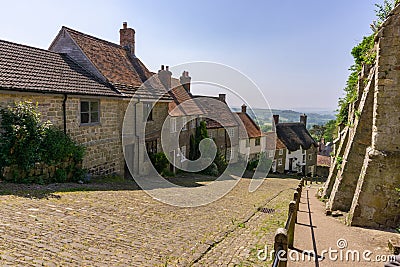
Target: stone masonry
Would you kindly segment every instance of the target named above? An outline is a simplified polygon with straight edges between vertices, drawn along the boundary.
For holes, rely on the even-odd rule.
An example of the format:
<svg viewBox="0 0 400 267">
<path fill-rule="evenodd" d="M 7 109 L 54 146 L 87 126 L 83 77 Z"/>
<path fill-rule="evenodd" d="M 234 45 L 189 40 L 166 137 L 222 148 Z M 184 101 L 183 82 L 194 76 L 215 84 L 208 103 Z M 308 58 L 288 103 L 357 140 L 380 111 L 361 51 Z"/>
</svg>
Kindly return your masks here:
<svg viewBox="0 0 400 267">
<path fill-rule="evenodd" d="M 378 228 L 390 227 L 394 228 L 400 226 L 400 196 L 396 189 L 400 187 L 400 49 L 400 4 L 391 13 L 378 32 L 375 39 L 375 46 L 377 58 L 368 80 L 368 84 L 363 92 L 358 109 L 351 118 L 350 126 L 354 127 L 350 135 L 344 152 L 338 151 L 336 157 L 343 156 L 342 170 L 338 171 L 335 181 L 328 203 L 328 208 L 349 211 L 347 221 L 348 225 Z M 325 185 L 325 192 L 329 197 L 329 187 L 333 185 L 331 181 Z"/>
<path fill-rule="evenodd" d="M 105 175 L 113 173 L 123 174 L 124 170 L 124 160 L 122 150 L 122 136 L 121 132 L 125 111 L 128 104 L 127 100 L 108 98 L 94 98 L 100 100 L 100 123 L 96 125 L 85 126 L 80 124 L 80 100 L 88 97 L 74 97 L 72 96 L 67 98 L 66 105 L 66 124 L 67 132 L 73 140 L 86 147 L 86 153 L 83 162 L 83 168 L 87 169 L 92 175 Z M 38 103 L 38 109 L 42 116 L 43 122 L 48 120 L 58 127 L 63 128 L 63 110 L 62 106 L 64 97 L 60 95 L 46 94 L 2 93 L 0 100 L 0 107 L 4 108 L 19 101 L 29 101 L 33 103 Z"/>
<path fill-rule="evenodd" d="M 372 69 L 369 78 L 369 82 L 362 93 L 358 109 L 355 111 L 354 122 L 349 131 L 349 139 L 342 158 L 343 161 L 340 170 L 338 172 L 328 204 L 329 209 L 336 210 L 349 211 L 356 187 L 359 174 L 362 167 L 366 149 L 371 143 L 373 93 L 374 81 L 372 78 L 374 74 L 374 69 Z M 361 88 L 363 82 L 358 84 Z M 363 81 L 363 75 L 359 79 Z"/>
</svg>

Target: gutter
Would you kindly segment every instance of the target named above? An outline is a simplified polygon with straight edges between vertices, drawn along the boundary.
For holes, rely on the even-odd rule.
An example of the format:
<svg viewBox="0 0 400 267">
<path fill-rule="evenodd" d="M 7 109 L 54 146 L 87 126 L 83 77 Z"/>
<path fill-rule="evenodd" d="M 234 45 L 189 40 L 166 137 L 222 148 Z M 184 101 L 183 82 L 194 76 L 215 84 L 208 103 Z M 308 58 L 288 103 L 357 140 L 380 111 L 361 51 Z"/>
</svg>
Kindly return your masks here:
<svg viewBox="0 0 400 267">
<path fill-rule="evenodd" d="M 65 134 L 67 134 L 67 130 L 66 117 L 66 102 L 68 97 L 67 94 L 64 94 L 63 105 L 62 103 L 63 113 L 63 129 Z"/>
</svg>

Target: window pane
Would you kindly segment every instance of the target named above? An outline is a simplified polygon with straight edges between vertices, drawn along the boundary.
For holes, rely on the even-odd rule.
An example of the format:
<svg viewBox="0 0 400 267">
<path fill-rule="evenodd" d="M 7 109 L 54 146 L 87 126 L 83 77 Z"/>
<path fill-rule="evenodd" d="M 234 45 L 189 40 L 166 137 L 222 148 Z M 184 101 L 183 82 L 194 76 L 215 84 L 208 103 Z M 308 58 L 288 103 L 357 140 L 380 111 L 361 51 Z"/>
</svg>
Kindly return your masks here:
<svg viewBox="0 0 400 267">
<path fill-rule="evenodd" d="M 82 101 L 81 104 L 81 112 L 89 112 L 89 102 L 85 101 Z"/>
<path fill-rule="evenodd" d="M 98 112 L 94 112 L 92 113 L 91 114 L 91 123 L 95 123 L 99 122 L 99 114 Z"/>
<path fill-rule="evenodd" d="M 96 100 L 95 102 L 91 102 L 90 105 L 90 111 L 93 112 L 98 112 L 99 110 L 99 104 Z"/>
<path fill-rule="evenodd" d="M 81 122 L 82 124 L 87 123 L 89 123 L 89 113 L 81 113 Z"/>
</svg>

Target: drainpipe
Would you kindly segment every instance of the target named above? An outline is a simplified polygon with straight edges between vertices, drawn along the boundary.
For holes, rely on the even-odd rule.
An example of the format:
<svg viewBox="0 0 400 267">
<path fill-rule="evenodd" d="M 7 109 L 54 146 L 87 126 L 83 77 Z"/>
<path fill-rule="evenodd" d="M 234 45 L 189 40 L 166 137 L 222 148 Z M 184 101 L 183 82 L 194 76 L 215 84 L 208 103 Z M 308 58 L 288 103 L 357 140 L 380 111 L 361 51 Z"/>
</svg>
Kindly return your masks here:
<svg viewBox="0 0 400 267">
<path fill-rule="evenodd" d="M 64 94 L 63 105 L 62 103 L 63 113 L 63 125 L 64 133 L 67 134 L 67 130 L 66 117 L 66 108 L 67 94 Z"/>
<path fill-rule="evenodd" d="M 137 175 L 141 174 L 140 173 L 140 143 L 138 131 L 138 126 L 137 119 L 138 109 L 137 104 L 139 104 L 140 100 L 139 98 L 138 100 L 134 105 L 135 113 L 134 117 L 135 123 L 134 125 L 135 129 L 135 149 L 134 153 L 136 154 L 137 162 Z M 137 154 L 136 152 L 137 150 Z"/>
</svg>

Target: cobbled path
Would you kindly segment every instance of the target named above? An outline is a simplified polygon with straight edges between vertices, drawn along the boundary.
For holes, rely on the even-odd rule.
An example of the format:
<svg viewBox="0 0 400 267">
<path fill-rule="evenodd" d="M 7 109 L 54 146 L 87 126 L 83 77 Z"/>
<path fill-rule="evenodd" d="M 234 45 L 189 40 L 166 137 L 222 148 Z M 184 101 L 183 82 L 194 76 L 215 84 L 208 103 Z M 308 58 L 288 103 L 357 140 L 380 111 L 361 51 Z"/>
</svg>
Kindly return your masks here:
<svg viewBox="0 0 400 267">
<path fill-rule="evenodd" d="M 298 180 L 289 179 L 267 178 L 257 191 L 248 193 L 249 179 L 242 179 L 232 191 L 220 200 L 205 206 L 194 208 L 181 208 L 167 205 L 154 200 L 141 190 L 85 191 L 56 193 L 47 198 L 33 199 L 10 194 L 0 196 L 0 266 L 192 266 L 233 266 L 237 264 L 252 266 L 258 264 L 256 256 L 257 249 L 263 248 L 266 244 L 270 244 L 275 231 L 286 219 L 286 206 L 293 194 L 292 188 L 298 185 Z M 277 209 L 276 213 L 267 214 L 256 210 L 265 206 Z"/>
</svg>

